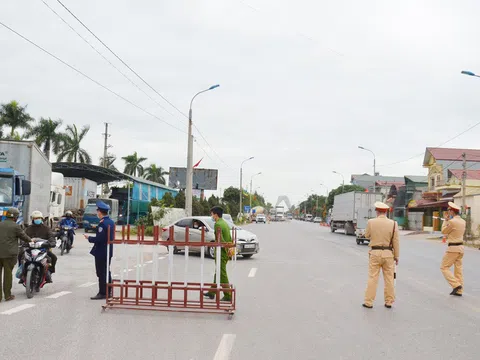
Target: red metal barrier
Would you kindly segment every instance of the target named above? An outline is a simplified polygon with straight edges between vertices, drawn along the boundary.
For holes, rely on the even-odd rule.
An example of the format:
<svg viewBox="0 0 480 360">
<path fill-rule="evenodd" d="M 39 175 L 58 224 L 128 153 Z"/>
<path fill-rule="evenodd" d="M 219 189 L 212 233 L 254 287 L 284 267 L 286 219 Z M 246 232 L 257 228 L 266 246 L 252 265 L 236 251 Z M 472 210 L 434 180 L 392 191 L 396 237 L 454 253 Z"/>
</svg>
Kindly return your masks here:
<svg viewBox="0 0 480 360">
<path fill-rule="evenodd" d="M 218 257 L 222 248 L 236 248 L 236 231 L 233 230 L 233 243 L 212 242 L 206 241 L 205 228 L 202 227 L 201 236 L 201 241 L 190 241 L 189 227 L 185 228 L 185 241 L 176 241 L 174 227 L 170 227 L 167 240 L 162 240 L 162 229 L 155 225 L 152 238 L 145 237 L 145 227 L 138 227 L 136 240 L 131 238 L 131 229 L 130 225 L 122 227 L 121 238 L 108 242 L 115 245 L 115 251 L 124 250 L 124 266 L 120 274 L 120 278 L 112 279 L 112 282 L 107 284 L 107 296 L 106 304 L 102 306 L 104 310 L 113 308 L 145 310 L 220 313 L 228 313 L 230 319 L 236 310 L 236 288 L 231 284 L 219 284 L 219 262 L 216 267 L 217 283 L 203 282 L 204 250 L 214 246 Z M 187 278 L 189 251 L 190 247 L 200 247 L 201 257 L 200 282 L 189 282 Z M 172 280 L 173 266 L 173 252 L 174 246 L 185 247 L 185 281 L 181 282 Z M 166 246 L 168 250 L 168 280 L 163 279 L 157 280 L 158 258 L 155 254 L 160 246 Z M 153 267 L 151 280 L 141 278 L 143 274 L 143 246 L 152 246 L 154 255 L 151 262 Z M 124 275 L 131 271 L 128 267 L 128 247 L 136 246 L 137 263 L 136 268 L 136 279 L 124 279 Z M 221 292 L 231 293 L 231 301 L 220 301 Z M 215 294 L 215 300 L 205 299 L 203 293 L 209 291 Z"/>
</svg>

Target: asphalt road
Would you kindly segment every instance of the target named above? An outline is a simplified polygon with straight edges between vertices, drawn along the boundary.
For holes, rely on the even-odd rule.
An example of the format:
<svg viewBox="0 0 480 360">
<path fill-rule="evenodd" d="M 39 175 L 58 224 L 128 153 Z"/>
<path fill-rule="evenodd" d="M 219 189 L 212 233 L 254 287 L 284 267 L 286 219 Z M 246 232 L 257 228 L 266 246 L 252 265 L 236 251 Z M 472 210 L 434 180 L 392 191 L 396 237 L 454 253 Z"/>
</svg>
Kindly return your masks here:
<svg viewBox="0 0 480 360">
<path fill-rule="evenodd" d="M 230 278 L 237 288 L 237 312 L 231 321 L 224 315 L 115 310 L 101 312 L 101 302 L 88 299 L 97 293 L 97 287 L 92 256 L 88 254 L 90 246 L 79 233 L 72 253 L 59 258 L 53 285 L 48 283 L 34 299 L 26 299 L 23 286 L 14 284 L 15 301 L 0 303 L 0 326 L 1 334 L 0 359 L 12 360 L 33 357 L 44 359 L 128 359 L 139 358 L 200 360 L 243 359 L 478 359 L 480 326 L 480 250 L 467 249 L 464 262 L 465 290 L 463 298 L 449 296 L 450 289 L 439 269 L 444 247 L 439 241 L 427 240 L 419 236 L 402 236 L 400 263 L 397 270 L 397 299 L 392 310 L 383 308 L 383 286 L 381 281 L 376 302 L 372 310 L 362 308 L 368 263 L 367 247 L 356 245 L 354 237 L 331 233 L 317 224 L 292 222 L 251 225 L 246 228 L 258 234 L 262 252 L 250 259 L 239 259 L 236 264 L 229 264 Z M 188 277 L 198 282 L 200 257 L 191 256 Z M 175 280 L 183 280 L 184 255 L 176 255 L 174 273 Z M 129 271 L 126 276 L 135 280 L 136 273 L 134 249 L 128 249 Z M 117 276 L 125 259 L 122 248 L 116 248 L 114 270 Z M 158 276 L 166 279 L 168 259 L 161 249 Z M 151 252 L 146 251 L 143 277 L 152 277 Z M 206 260 L 205 270 L 208 281 L 214 272 L 213 260 Z"/>
</svg>

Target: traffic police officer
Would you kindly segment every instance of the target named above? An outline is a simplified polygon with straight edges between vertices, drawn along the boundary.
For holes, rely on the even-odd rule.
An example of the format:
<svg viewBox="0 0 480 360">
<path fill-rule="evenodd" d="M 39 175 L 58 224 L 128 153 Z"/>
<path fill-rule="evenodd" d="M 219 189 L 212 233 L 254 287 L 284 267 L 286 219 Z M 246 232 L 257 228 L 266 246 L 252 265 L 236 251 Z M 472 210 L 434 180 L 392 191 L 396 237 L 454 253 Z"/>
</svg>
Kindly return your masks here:
<svg viewBox="0 0 480 360">
<path fill-rule="evenodd" d="M 371 249 L 369 252 L 369 265 L 368 282 L 363 307 L 372 308 L 375 299 L 380 269 L 382 270 L 385 285 L 384 294 L 386 308 L 391 308 L 395 299 L 394 286 L 394 277 L 395 263 L 398 264 L 399 252 L 399 246 L 398 227 L 396 222 L 387 218 L 386 214 L 390 208 L 389 206 L 381 202 L 377 202 L 374 204 L 377 214 L 377 218 L 368 220 L 365 237 L 370 240 L 369 245 Z"/>
<path fill-rule="evenodd" d="M 6 301 L 14 300 L 15 296 L 11 294 L 12 284 L 12 272 L 16 262 L 19 248 L 18 247 L 18 240 L 20 239 L 23 243 L 27 244 L 32 241 L 25 233 L 20 226 L 16 222 L 19 216 L 19 211 L 15 208 L 10 208 L 5 212 L 6 220 L 0 223 L 0 302 L 2 298 L 2 269 L 3 271 L 3 292 Z"/>
<path fill-rule="evenodd" d="M 449 202 L 448 214 L 442 226 L 442 234 L 446 234 L 447 238 L 448 247 L 443 258 L 441 266 L 441 270 L 445 278 L 453 289 L 454 290 L 449 295 L 462 296 L 464 283 L 463 278 L 463 259 L 464 253 L 463 238 L 466 227 L 466 221 L 459 216 L 460 207 L 452 202 Z M 452 265 L 454 266 L 454 274 L 449 270 Z"/>
<path fill-rule="evenodd" d="M 115 237 L 115 223 L 108 215 L 110 208 L 110 206 L 101 201 L 96 202 L 97 210 L 97 216 L 99 217 L 100 221 L 96 231 L 96 236 L 92 236 L 84 235 L 87 240 L 94 245 L 90 252 L 95 258 L 96 273 L 99 280 L 99 291 L 97 295 L 90 298 L 93 300 L 98 300 L 105 299 L 107 294 L 106 289 L 107 262 L 109 267 L 113 253 L 113 244 L 110 244 L 109 255 L 108 253 L 109 258 L 107 259 L 108 234 L 112 242 Z M 109 283 L 111 283 L 111 278 L 110 267 L 108 270 Z"/>
</svg>

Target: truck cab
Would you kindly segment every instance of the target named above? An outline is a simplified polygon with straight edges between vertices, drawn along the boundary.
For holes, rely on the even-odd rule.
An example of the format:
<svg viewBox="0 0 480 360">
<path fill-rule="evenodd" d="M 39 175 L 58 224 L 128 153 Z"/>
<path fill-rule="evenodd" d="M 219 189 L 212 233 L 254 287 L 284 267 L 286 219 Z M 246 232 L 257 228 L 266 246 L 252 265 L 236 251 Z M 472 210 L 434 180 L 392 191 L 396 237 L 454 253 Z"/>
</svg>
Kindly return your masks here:
<svg viewBox="0 0 480 360">
<path fill-rule="evenodd" d="M 102 201 L 110 206 L 110 210 L 109 215 L 112 220 L 116 223 L 118 222 L 118 218 L 119 204 L 117 199 L 89 199 L 83 216 L 82 221 L 85 232 L 95 231 L 98 226 L 100 220 L 97 216 L 97 210 L 96 201 Z"/>
<path fill-rule="evenodd" d="M 31 194 L 31 182 L 26 180 L 24 176 L 18 173 L 13 168 L 0 168 L 0 199 L 1 221 L 5 221 L 5 213 L 7 208 L 14 207 L 18 209 L 20 213 L 17 223 L 23 224 L 24 220 L 23 208 L 25 201 L 25 197 Z"/>
</svg>

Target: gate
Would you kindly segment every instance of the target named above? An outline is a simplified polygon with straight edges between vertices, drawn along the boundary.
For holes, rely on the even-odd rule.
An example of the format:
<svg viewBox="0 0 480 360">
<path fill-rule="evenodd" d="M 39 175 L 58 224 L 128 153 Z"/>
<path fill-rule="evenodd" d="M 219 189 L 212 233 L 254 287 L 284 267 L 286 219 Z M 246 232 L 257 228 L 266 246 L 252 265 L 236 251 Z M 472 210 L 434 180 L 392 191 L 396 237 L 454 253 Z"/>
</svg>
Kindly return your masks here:
<svg viewBox="0 0 480 360">
<path fill-rule="evenodd" d="M 220 284 L 220 261 L 216 261 L 216 283 L 204 282 L 205 257 L 206 249 L 216 247 L 216 258 L 220 260 L 222 248 L 236 248 L 236 229 L 233 230 L 233 243 L 223 243 L 219 241 L 220 237 L 218 232 L 215 242 L 206 241 L 206 228 L 202 227 L 200 241 L 190 242 L 190 229 L 185 227 L 185 241 L 176 241 L 174 227 L 169 228 L 167 240 L 162 240 L 162 229 L 156 225 L 153 229 L 153 236 L 145 237 L 145 227 L 137 227 L 136 237 L 132 238 L 130 225 L 122 227 L 121 237 L 107 243 L 115 245 L 115 254 L 121 253 L 121 264 L 119 274 L 112 273 L 112 281 L 109 282 L 107 270 L 107 295 L 106 304 L 101 307 L 105 310 L 114 308 L 125 309 L 169 311 L 217 313 L 228 313 L 230 319 L 234 315 L 236 307 L 236 288 L 231 284 Z M 190 282 L 188 276 L 189 264 L 189 252 L 192 247 L 200 248 L 200 282 Z M 184 281 L 173 281 L 174 261 L 174 247 L 185 247 Z M 168 268 L 160 275 L 160 261 L 166 257 L 162 256 L 162 247 L 168 247 Z M 231 293 L 231 301 L 220 301 L 220 292 Z M 215 300 L 205 299 L 203 294 L 207 291 L 215 293 Z M 129 269 L 130 255 L 132 248 L 135 260 L 133 267 Z M 145 276 L 145 267 L 152 265 L 151 277 Z M 145 261 L 145 249 L 150 250 L 151 260 Z M 127 275 L 135 270 L 135 279 L 130 279 Z M 236 250 L 232 260 L 236 262 Z M 111 246 L 107 246 L 108 253 Z"/>
</svg>

